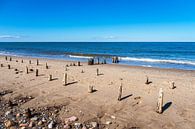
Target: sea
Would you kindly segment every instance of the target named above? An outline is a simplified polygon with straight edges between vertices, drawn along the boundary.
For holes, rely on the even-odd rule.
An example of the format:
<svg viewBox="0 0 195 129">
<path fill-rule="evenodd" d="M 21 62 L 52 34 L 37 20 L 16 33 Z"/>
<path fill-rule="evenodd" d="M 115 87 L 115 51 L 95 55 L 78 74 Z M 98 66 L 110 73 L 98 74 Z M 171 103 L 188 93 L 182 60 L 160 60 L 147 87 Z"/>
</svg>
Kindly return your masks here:
<svg viewBox="0 0 195 129">
<path fill-rule="evenodd" d="M 87 62 L 91 58 L 99 58 L 100 61 L 106 59 L 107 63 L 112 64 L 112 56 L 119 56 L 119 64 L 125 65 L 150 67 L 172 69 L 195 70 L 195 42 L 0 42 L 0 55 L 17 56 L 28 57 L 43 58 L 63 60 L 80 61 Z"/>
</svg>

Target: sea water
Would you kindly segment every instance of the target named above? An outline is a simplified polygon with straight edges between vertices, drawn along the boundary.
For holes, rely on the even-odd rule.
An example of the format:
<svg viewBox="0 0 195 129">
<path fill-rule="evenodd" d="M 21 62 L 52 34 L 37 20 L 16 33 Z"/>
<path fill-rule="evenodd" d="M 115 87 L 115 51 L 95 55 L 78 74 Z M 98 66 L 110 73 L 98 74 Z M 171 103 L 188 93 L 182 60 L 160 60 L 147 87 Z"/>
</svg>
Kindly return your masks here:
<svg viewBox="0 0 195 129">
<path fill-rule="evenodd" d="M 94 57 L 97 58 L 102 58 L 106 59 L 108 63 L 111 63 L 112 56 L 118 56 L 120 60 L 119 64 L 123 64 L 127 65 L 138 66 L 152 67 L 167 68 L 181 69 L 190 70 L 195 70 L 195 43 L 191 42 L 133 42 L 0 42 L 0 55 L 26 56 L 31 57 L 41 58 L 58 59 L 65 60 L 82 61 L 86 61 L 90 58 Z"/>
</svg>

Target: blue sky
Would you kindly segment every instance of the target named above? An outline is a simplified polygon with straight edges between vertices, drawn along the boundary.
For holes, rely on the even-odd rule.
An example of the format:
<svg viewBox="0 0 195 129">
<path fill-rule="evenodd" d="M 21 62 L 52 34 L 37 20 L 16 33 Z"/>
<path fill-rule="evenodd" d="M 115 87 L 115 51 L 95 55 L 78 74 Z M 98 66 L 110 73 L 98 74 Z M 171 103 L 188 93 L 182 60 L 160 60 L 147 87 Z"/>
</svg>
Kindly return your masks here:
<svg viewBox="0 0 195 129">
<path fill-rule="evenodd" d="M 0 0 L 0 41 L 195 41 L 195 0 Z"/>
</svg>

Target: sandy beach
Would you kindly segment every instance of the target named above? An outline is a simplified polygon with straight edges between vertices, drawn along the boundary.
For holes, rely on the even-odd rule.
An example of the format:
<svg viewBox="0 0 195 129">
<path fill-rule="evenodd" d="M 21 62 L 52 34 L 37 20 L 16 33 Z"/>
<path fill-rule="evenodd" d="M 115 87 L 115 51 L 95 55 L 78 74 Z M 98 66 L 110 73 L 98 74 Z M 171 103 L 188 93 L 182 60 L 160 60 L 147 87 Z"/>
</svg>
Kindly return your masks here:
<svg viewBox="0 0 195 129">
<path fill-rule="evenodd" d="M 37 67 L 35 58 L 12 57 L 12 61 L 6 60 L 4 56 L 0 56 L 0 64 L 4 64 L 0 69 L 0 92 L 8 90 L 13 92 L 2 95 L 1 99 L 5 101 L 11 101 L 20 96 L 31 96 L 32 99 L 18 106 L 21 109 L 34 108 L 32 109 L 56 106 L 63 106 L 58 111 L 58 118 L 62 125 L 67 125 L 66 120 L 72 116 L 76 116 L 78 120 L 73 121 L 70 125 L 77 123 L 83 124 L 87 122 L 97 122 L 98 126 L 93 128 L 122 129 L 185 129 L 191 129 L 195 128 L 195 71 L 168 69 L 137 67 L 113 64 L 95 65 L 90 66 L 86 63 L 81 62 L 81 66 L 77 66 L 77 61 L 75 62 L 59 60 L 39 59 L 39 64 Z M 158 99 L 158 94 L 161 87 L 164 93 L 163 104 L 163 114 L 156 113 L 156 107 Z M 123 89 L 121 102 L 117 100 L 119 92 L 119 87 L 121 84 Z M 63 79 L 64 73 L 67 73 L 67 86 L 63 86 Z M 93 93 L 88 93 L 89 86 L 93 86 L 95 90 Z M 1 111 L 0 115 L 3 116 L 5 112 L 12 109 L 7 108 Z M 146 75 L 149 78 L 150 84 L 146 86 Z M 35 70 L 39 69 L 39 75 L 35 77 Z M 173 81 L 175 84 L 176 88 L 170 89 Z M 48 81 L 49 75 L 52 75 L 52 81 Z M 29 74 L 26 73 L 26 65 L 29 69 Z M 49 67 L 47 70 L 45 66 L 46 61 Z M 66 128 L 75 128 L 73 125 Z M 97 68 L 99 70 L 99 74 L 97 77 Z M 33 64 L 28 64 L 30 59 Z M 71 66 L 69 65 L 75 63 L 76 66 Z M 12 69 L 7 69 L 9 64 Z M 0 122 L 4 123 L 2 117 Z M 34 71 L 30 71 L 31 68 Z"/>
</svg>

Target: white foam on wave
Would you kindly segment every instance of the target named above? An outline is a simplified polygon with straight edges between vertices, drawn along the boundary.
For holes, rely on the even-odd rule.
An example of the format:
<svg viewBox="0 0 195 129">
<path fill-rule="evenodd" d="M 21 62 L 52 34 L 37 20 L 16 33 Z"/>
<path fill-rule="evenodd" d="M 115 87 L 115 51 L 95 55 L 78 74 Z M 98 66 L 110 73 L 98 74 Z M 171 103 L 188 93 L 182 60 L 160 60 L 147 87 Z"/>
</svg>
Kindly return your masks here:
<svg viewBox="0 0 195 129">
<path fill-rule="evenodd" d="M 79 56 L 73 55 L 69 55 L 69 57 L 73 58 L 77 58 L 88 59 L 92 58 L 93 57 L 85 56 Z"/>
<path fill-rule="evenodd" d="M 8 52 L 4 51 L 0 51 L 0 55 L 11 56 L 18 56 L 18 55 Z"/>
<path fill-rule="evenodd" d="M 131 61 L 136 61 L 145 62 L 149 62 L 153 63 L 151 62 L 156 63 L 154 62 L 159 63 L 163 63 L 178 64 L 182 64 L 185 65 L 183 64 L 190 65 L 195 65 L 195 62 L 191 61 L 187 61 L 175 60 L 167 60 L 163 59 L 162 60 L 160 59 L 143 58 L 139 58 L 125 57 L 120 57 L 120 60 Z"/>
<path fill-rule="evenodd" d="M 141 65 L 144 67 L 153 67 L 150 65 Z"/>
</svg>

